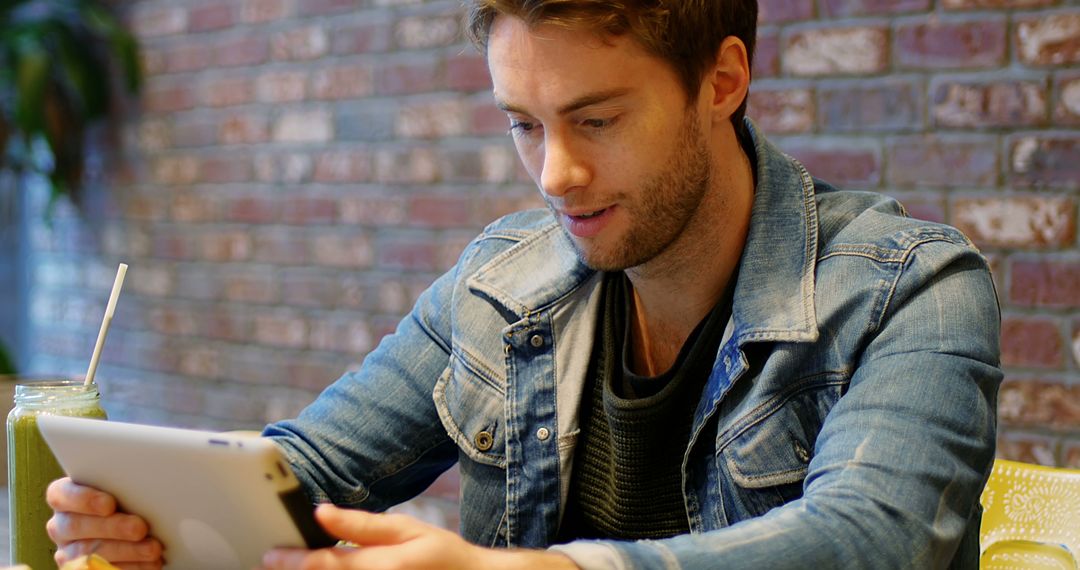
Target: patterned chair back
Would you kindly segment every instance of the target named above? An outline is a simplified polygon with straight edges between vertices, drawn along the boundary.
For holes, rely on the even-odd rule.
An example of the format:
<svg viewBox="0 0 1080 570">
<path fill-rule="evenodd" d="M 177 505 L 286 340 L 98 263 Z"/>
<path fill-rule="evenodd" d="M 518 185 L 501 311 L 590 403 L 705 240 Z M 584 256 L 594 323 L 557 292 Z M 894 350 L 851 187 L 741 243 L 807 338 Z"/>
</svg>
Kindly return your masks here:
<svg viewBox="0 0 1080 570">
<path fill-rule="evenodd" d="M 980 532 L 981 557 L 980 568 L 997 570 L 1014 569 L 1075 570 L 1079 568 L 1077 561 L 1080 556 L 1080 470 L 1048 467 L 1000 459 L 996 461 L 980 501 L 984 510 Z"/>
</svg>

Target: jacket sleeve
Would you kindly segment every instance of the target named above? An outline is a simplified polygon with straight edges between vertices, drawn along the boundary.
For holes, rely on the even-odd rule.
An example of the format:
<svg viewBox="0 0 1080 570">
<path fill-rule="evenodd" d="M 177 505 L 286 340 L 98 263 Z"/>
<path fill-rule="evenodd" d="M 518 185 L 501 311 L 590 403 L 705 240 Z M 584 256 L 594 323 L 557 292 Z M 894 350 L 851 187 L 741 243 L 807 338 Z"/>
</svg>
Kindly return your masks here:
<svg viewBox="0 0 1080 570">
<path fill-rule="evenodd" d="M 456 281 L 456 268 L 440 278 L 421 295 L 410 314 L 401 321 L 394 333 L 383 338 L 377 348 L 366 356 L 359 370 L 347 373 L 331 385 L 295 419 L 269 425 L 263 432 L 281 447 L 298 478 L 312 500 L 379 511 L 409 499 L 421 492 L 458 459 L 457 450 L 440 422 L 431 396 L 435 383 L 448 364 L 450 347 L 449 303 Z"/>
<path fill-rule="evenodd" d="M 978 516 L 977 500 L 992 465 L 995 443 L 997 390 L 1002 376 L 999 367 L 999 315 L 994 288 L 983 258 L 972 248 L 943 240 L 918 245 L 891 286 L 851 376 L 848 389 L 829 413 L 819 434 L 800 498 L 758 517 L 718 530 L 655 541 L 579 541 L 551 548 L 566 554 L 585 570 L 747 568 L 936 568 L 949 566 L 973 516 Z"/>
</svg>

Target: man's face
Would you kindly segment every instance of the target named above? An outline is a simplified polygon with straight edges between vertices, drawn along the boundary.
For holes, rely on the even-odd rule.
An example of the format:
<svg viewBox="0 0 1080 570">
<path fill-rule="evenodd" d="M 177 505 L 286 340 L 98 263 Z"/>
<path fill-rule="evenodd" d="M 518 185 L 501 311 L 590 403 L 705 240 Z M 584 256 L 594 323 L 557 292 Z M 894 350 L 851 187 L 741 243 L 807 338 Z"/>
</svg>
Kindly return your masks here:
<svg viewBox="0 0 1080 570">
<path fill-rule="evenodd" d="M 597 269 L 611 271 L 640 266 L 664 253 L 682 236 L 712 181 L 711 157 L 695 102 L 689 105 L 681 83 L 672 68 L 625 36 L 601 40 L 591 33 L 544 25 L 531 29 L 517 18 L 497 17 L 488 40 L 488 60 L 497 104 L 508 113 L 515 145 L 523 163 L 585 263 Z"/>
</svg>

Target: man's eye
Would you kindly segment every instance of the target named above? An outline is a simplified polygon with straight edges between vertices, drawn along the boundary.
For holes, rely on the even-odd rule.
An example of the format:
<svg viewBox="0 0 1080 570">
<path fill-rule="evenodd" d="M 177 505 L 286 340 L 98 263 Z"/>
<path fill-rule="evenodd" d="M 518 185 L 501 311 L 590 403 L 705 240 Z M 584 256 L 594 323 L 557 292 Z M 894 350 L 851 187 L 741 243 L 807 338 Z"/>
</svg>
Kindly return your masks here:
<svg viewBox="0 0 1080 570">
<path fill-rule="evenodd" d="M 510 130 L 510 134 L 521 133 L 526 133 L 531 131 L 535 129 L 536 125 L 534 123 L 522 121 L 511 121 Z"/>
<path fill-rule="evenodd" d="M 582 124 L 587 127 L 595 129 L 601 129 L 606 127 L 610 125 L 611 121 L 604 119 L 598 119 L 595 118 L 591 119 L 586 119 L 582 121 Z"/>
</svg>

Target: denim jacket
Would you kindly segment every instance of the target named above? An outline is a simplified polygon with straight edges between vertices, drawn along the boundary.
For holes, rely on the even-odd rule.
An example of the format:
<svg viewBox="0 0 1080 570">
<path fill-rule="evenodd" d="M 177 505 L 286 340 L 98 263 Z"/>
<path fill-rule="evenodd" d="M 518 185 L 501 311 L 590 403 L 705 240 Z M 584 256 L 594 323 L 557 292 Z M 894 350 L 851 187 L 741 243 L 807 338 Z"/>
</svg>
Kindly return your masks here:
<svg viewBox="0 0 1080 570">
<path fill-rule="evenodd" d="M 993 460 L 999 371 L 999 311 L 986 261 L 955 228 L 907 218 L 899 204 L 877 194 L 840 191 L 812 178 L 801 164 L 777 150 L 751 127 L 758 169 L 751 223 L 734 296 L 732 317 L 694 416 L 690 445 L 683 457 L 683 493 L 691 534 L 655 541 L 579 541 L 555 547 L 586 569 L 673 568 L 818 568 L 977 567 L 980 514 L 977 501 Z M 365 359 L 362 367 L 335 382 L 294 420 L 273 424 L 264 432 L 281 445 L 313 500 L 379 511 L 417 495 L 456 461 L 461 471 L 461 532 L 468 541 L 489 546 L 550 547 L 556 537 L 573 463 L 583 382 L 593 341 L 601 278 L 581 262 L 550 212 L 529 210 L 494 222 L 466 248 L 457 264 L 422 294 L 411 313 Z"/>
</svg>

